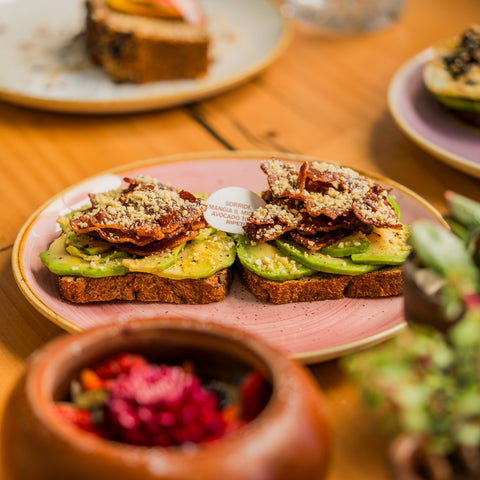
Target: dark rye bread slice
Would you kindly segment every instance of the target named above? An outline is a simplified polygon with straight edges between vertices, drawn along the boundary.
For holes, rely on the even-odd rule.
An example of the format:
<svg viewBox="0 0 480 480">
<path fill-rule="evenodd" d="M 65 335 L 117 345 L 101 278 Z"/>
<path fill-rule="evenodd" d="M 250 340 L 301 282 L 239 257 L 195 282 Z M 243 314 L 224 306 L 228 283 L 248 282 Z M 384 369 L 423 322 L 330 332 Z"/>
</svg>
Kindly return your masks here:
<svg viewBox="0 0 480 480">
<path fill-rule="evenodd" d="M 174 280 L 147 273 L 129 273 L 125 275 L 97 278 L 66 276 L 59 276 L 58 280 L 60 296 L 65 300 L 76 303 L 82 303 L 101 302 L 119 300 L 184 304 L 205 304 L 219 301 L 224 299 L 228 293 L 232 282 L 233 274 L 233 267 L 229 267 L 218 272 L 214 275 L 204 279 L 190 279 Z"/>
<path fill-rule="evenodd" d="M 207 73 L 209 37 L 205 26 L 189 24 L 185 22 L 129 14 L 116 11 L 109 7 L 106 0 L 86 0 L 87 15 L 86 20 L 86 37 L 87 49 L 92 60 L 101 66 L 115 81 L 129 81 L 137 83 L 174 79 L 189 79 L 198 77 Z"/>
<path fill-rule="evenodd" d="M 260 300 L 276 304 L 340 299 L 346 297 L 358 298 L 363 297 L 382 297 L 400 295 L 403 289 L 402 270 L 398 267 L 386 267 L 374 272 L 358 275 L 341 275 L 320 273 L 299 279 L 280 282 L 265 279 L 253 273 L 241 265 L 238 265 L 241 277 L 248 290 Z"/>
</svg>

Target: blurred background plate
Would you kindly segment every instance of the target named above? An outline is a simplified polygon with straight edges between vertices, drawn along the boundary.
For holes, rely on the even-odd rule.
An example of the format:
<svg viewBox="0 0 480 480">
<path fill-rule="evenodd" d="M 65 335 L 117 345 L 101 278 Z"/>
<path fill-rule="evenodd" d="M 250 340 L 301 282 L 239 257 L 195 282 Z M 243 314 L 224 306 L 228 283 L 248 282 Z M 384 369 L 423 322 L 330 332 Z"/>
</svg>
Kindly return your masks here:
<svg viewBox="0 0 480 480">
<path fill-rule="evenodd" d="M 389 107 L 393 117 L 399 126 L 408 137 L 429 153 L 445 163 L 472 176 L 480 178 L 480 127 L 472 126 L 460 120 L 448 111 L 428 92 L 423 82 L 423 66 L 433 55 L 433 49 L 428 49 L 419 53 L 400 68 L 393 78 L 390 84 L 388 98 Z"/>
<path fill-rule="evenodd" d="M 346 299 L 338 300 L 275 305 L 258 301 L 236 277 L 230 294 L 221 302 L 204 305 L 173 305 L 158 303 L 126 302 L 109 302 L 79 305 L 63 301 L 59 297 L 56 277 L 40 262 L 39 253 L 47 249 L 51 241 L 60 234 L 55 221 L 58 216 L 88 203 L 87 193 L 103 191 L 120 186 L 123 176 L 145 175 L 187 190 L 209 193 L 228 186 L 237 186 L 259 191 L 266 189 L 266 177 L 260 168 L 261 159 L 269 158 L 272 154 L 257 152 L 208 152 L 160 158 L 121 168 L 90 178 L 58 194 L 40 208 L 26 223 L 18 235 L 12 254 L 12 262 L 15 278 L 23 294 L 44 316 L 69 331 L 89 329 L 98 325 L 164 315 L 178 316 L 200 320 L 215 320 L 223 324 L 245 329 L 260 336 L 288 354 L 308 363 L 326 360 L 368 347 L 391 337 L 404 326 L 402 297 Z M 379 182 L 388 187 L 401 208 L 403 221 L 408 224 L 418 219 L 427 219 L 442 223 L 441 215 L 430 205 L 413 192 L 389 179 L 383 178 Z M 311 158 L 294 155 L 277 155 L 284 160 L 302 160 Z"/>
<path fill-rule="evenodd" d="M 98 113 L 131 112 L 162 108 L 186 103 L 219 93 L 242 83 L 265 68 L 281 54 L 291 36 L 291 32 L 277 5 L 271 0 L 198 0 L 205 12 L 212 41 L 211 57 L 212 61 L 208 74 L 202 79 L 166 81 L 141 85 L 113 83 L 100 68 L 93 65 L 87 57 L 82 34 L 85 18 L 83 0 L 0 0 L 0 99 L 27 106 L 48 110 L 75 113 Z"/>
</svg>

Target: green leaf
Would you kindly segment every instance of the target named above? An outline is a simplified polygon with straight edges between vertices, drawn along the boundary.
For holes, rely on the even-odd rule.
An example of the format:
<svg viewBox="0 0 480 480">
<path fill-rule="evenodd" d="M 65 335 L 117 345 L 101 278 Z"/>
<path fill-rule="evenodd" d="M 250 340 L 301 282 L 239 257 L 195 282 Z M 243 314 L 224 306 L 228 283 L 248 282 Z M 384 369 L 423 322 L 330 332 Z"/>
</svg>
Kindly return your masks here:
<svg viewBox="0 0 480 480">
<path fill-rule="evenodd" d="M 473 424 L 469 423 L 461 426 L 456 433 L 456 438 L 459 443 L 463 445 L 475 447 L 479 445 L 480 441 L 480 424 Z"/>
<path fill-rule="evenodd" d="M 450 215 L 446 214 L 445 218 L 452 232 L 460 238 L 466 243 L 468 241 L 469 237 L 469 231 L 466 226 L 462 224 L 455 219 Z"/>
<path fill-rule="evenodd" d="M 448 190 L 445 194 L 446 201 L 451 217 L 468 229 L 480 227 L 480 203 L 457 193 Z"/>
<path fill-rule="evenodd" d="M 466 314 L 461 321 L 454 325 L 450 331 L 450 339 L 457 348 L 470 347 L 480 346 L 480 312 L 476 310 Z"/>
<path fill-rule="evenodd" d="M 426 221 L 419 221 L 412 226 L 409 241 L 419 257 L 424 264 L 446 278 L 447 282 L 457 291 L 463 300 L 465 295 L 469 295 L 477 290 L 479 278 L 479 273 L 463 242 L 455 235 L 451 232 L 440 226 Z"/>
<path fill-rule="evenodd" d="M 478 416 L 480 415 L 480 391 L 478 391 L 478 385 L 471 385 L 465 392 L 460 391 L 456 400 L 455 405 L 455 415 L 463 417 Z"/>
</svg>

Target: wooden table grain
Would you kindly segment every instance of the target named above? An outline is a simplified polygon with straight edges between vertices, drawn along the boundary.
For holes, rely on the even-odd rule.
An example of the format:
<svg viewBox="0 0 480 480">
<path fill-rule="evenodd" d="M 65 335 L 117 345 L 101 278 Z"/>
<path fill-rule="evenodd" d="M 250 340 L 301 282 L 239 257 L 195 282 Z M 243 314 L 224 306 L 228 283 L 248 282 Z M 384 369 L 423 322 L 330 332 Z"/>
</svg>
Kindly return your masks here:
<svg viewBox="0 0 480 480">
<path fill-rule="evenodd" d="M 444 212 L 443 191 L 451 189 L 480 200 L 480 182 L 446 165 L 413 144 L 397 127 L 387 109 L 387 88 L 392 77 L 399 67 L 416 53 L 446 37 L 456 34 L 480 18 L 480 6 L 477 0 L 457 0 L 453 6 L 451 0 L 409 0 L 404 14 L 399 21 L 384 30 L 358 35 L 326 37 L 295 27 L 293 40 L 282 56 L 264 72 L 248 82 L 222 95 L 191 105 L 146 113 L 101 116 L 58 114 L 32 110 L 0 102 L 0 225 L 0 411 L 26 359 L 33 351 L 64 332 L 39 314 L 22 295 L 16 285 L 11 268 L 12 245 L 22 225 L 35 210 L 57 192 L 87 177 L 113 167 L 167 154 L 219 150 L 264 150 L 306 154 L 388 176 L 417 192 Z M 386 444 L 378 426 L 362 405 L 357 388 L 346 379 L 335 360 L 310 367 L 323 390 L 329 405 L 334 435 L 334 452 L 328 480 L 386 480 L 390 478 L 386 457 Z"/>
</svg>

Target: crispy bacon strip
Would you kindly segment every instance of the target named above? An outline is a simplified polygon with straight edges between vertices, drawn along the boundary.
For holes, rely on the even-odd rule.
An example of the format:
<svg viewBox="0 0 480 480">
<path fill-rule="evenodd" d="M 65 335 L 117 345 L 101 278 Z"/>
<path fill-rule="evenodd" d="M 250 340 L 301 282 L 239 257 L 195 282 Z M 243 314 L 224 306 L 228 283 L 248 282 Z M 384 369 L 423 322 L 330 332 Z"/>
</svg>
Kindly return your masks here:
<svg viewBox="0 0 480 480">
<path fill-rule="evenodd" d="M 270 189 L 274 197 L 285 197 L 294 198 L 293 196 L 295 192 L 300 192 L 298 189 L 298 173 L 294 166 L 283 162 L 273 157 L 272 159 L 262 162 L 261 167 L 263 171 L 267 174 L 267 181 Z"/>
<path fill-rule="evenodd" d="M 258 209 L 250 216 L 244 229 L 249 238 L 259 242 L 263 242 L 277 238 L 283 234 L 297 227 L 304 218 L 297 201 L 284 198 L 275 198 L 271 202 Z"/>
<path fill-rule="evenodd" d="M 273 240 L 279 237 L 292 229 L 290 229 L 281 223 L 277 223 L 269 226 L 261 225 L 256 225 L 248 223 L 243 226 L 244 231 L 248 238 L 257 242 L 262 243 Z"/>
<path fill-rule="evenodd" d="M 311 250 L 315 251 L 327 246 L 331 245 L 340 240 L 345 236 L 353 232 L 342 229 L 338 229 L 333 231 L 327 232 L 322 232 L 316 235 L 303 235 L 295 231 L 290 232 L 290 237 L 297 243 Z"/>
<path fill-rule="evenodd" d="M 166 250 L 171 249 L 198 236 L 201 228 L 204 228 L 208 225 L 204 221 L 201 227 L 187 231 L 171 238 L 165 238 L 161 240 L 152 242 L 142 247 L 134 244 L 125 244 L 120 248 L 128 253 L 143 256 L 162 253 Z"/>
<path fill-rule="evenodd" d="M 372 225 L 377 227 L 402 228 L 402 225 L 398 222 L 398 217 L 394 209 L 388 200 L 388 192 L 380 186 L 375 184 L 362 201 L 353 206 L 353 212 L 362 222 L 368 225 Z"/>
<path fill-rule="evenodd" d="M 299 188 L 311 191 L 317 191 L 318 188 L 325 189 L 321 185 L 333 186 L 338 189 L 349 191 L 353 191 L 352 185 L 357 184 L 359 180 L 371 184 L 371 181 L 354 170 L 347 167 L 343 167 L 325 162 L 316 162 L 310 163 L 304 162 L 300 168 L 299 179 Z"/>
<path fill-rule="evenodd" d="M 349 213 L 343 216 L 332 219 L 324 214 L 316 217 L 312 217 L 305 215 L 304 220 L 297 226 L 296 231 L 301 234 L 306 235 L 313 235 L 317 233 L 334 231 L 340 229 L 353 231 L 354 230 L 362 230 L 365 226 L 351 211 Z"/>
<path fill-rule="evenodd" d="M 368 192 L 372 184 L 370 180 L 351 169 L 323 162 L 315 162 L 309 165 L 305 162 L 300 169 L 299 180 L 299 185 L 302 190 L 302 198 L 305 202 L 308 213 L 312 216 L 326 215 L 333 219 L 345 215 L 351 211 L 355 202 L 364 197 Z"/>
<path fill-rule="evenodd" d="M 320 245 L 322 241 L 327 242 L 330 235 L 321 241 L 322 232 L 344 231 L 343 235 L 354 230 L 361 230 L 369 226 L 401 228 L 395 211 L 388 201 L 388 191 L 372 180 L 348 168 L 324 162 L 304 162 L 298 170 L 292 165 L 273 158 L 262 163 L 262 169 L 267 175 L 269 190 L 262 196 L 268 201 L 267 205 L 254 211 L 244 228 L 246 235 L 257 242 L 265 242 L 279 237 L 289 232 L 292 237 L 296 236 L 304 244 Z"/>
<path fill-rule="evenodd" d="M 271 202 L 266 204 L 264 207 L 260 207 L 249 217 L 248 221 L 257 225 L 271 225 L 280 222 L 290 227 L 296 227 L 303 218 L 302 205 L 297 201 L 284 198 L 274 198 Z"/>
<path fill-rule="evenodd" d="M 128 178 L 124 179 L 128 186 L 124 189 L 121 188 L 102 193 L 89 195 L 92 207 L 77 213 L 71 220 L 70 224 L 73 230 L 78 233 L 95 233 L 108 242 L 116 244 L 124 250 L 146 251 L 145 247 L 153 243 L 157 245 L 156 250 L 161 245 L 171 244 L 178 237 L 177 244 L 182 243 L 187 236 L 196 236 L 198 229 L 207 226 L 203 216 L 206 206 L 204 202 L 189 192 L 182 190 L 176 190 L 171 187 L 143 177 L 138 177 L 134 179 Z"/>
</svg>

